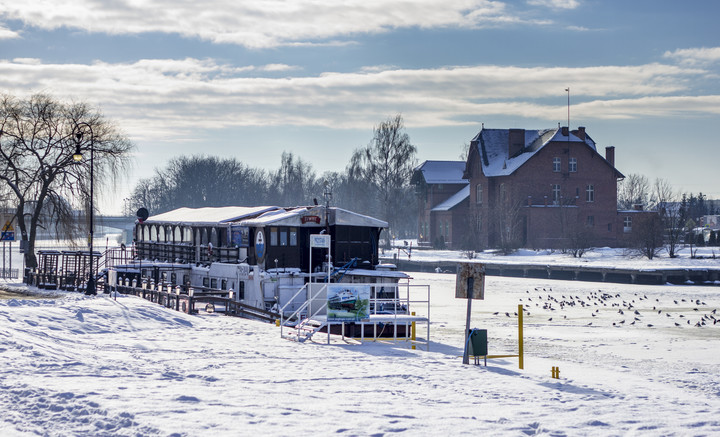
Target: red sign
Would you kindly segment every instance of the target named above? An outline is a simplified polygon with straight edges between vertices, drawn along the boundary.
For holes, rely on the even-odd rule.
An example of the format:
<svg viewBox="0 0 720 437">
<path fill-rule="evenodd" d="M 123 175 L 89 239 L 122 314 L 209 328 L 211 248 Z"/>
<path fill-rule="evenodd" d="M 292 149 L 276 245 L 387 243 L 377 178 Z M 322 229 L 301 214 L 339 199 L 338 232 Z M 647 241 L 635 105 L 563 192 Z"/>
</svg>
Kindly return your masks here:
<svg viewBox="0 0 720 437">
<path fill-rule="evenodd" d="M 302 217 L 301 218 L 301 223 L 304 224 L 308 223 L 309 222 L 313 222 L 319 224 L 320 224 L 321 220 L 319 216 L 304 216 Z"/>
</svg>

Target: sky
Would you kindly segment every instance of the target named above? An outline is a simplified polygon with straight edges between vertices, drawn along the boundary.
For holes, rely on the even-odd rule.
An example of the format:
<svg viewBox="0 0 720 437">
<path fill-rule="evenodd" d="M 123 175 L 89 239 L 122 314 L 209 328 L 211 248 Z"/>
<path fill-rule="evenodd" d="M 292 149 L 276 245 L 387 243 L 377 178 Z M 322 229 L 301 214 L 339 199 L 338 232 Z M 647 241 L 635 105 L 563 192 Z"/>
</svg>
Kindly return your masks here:
<svg viewBox="0 0 720 437">
<path fill-rule="evenodd" d="M 114 122 L 137 146 L 134 169 L 116 193 L 99 200 L 105 213 L 119 212 L 119 200 L 127 196 L 139 178 L 148 177 L 174 157 L 188 155 L 234 157 L 252 167 L 277 170 L 284 150 L 311 164 L 318 173 L 343 170 L 355 150 L 370 143 L 375 125 L 400 112 L 420 160 L 458 160 L 463 148 L 482 127 L 539 129 L 568 124 L 568 95 L 571 127 L 585 126 L 602 153 L 607 145 L 616 147 L 616 167 L 623 173 L 665 179 L 681 192 L 703 193 L 720 199 L 720 185 L 714 180 L 720 156 L 716 130 L 720 120 L 720 34 L 717 30 L 720 3 L 710 0 L 680 2 L 657 0 L 529 0 L 507 1 L 469 0 L 357 0 L 325 2 L 314 0 L 231 1 L 143 0 L 109 3 L 91 0 L 17 2 L 0 0 L 0 92 L 21 98 L 44 92 L 63 100 L 88 102 Z"/>
</svg>

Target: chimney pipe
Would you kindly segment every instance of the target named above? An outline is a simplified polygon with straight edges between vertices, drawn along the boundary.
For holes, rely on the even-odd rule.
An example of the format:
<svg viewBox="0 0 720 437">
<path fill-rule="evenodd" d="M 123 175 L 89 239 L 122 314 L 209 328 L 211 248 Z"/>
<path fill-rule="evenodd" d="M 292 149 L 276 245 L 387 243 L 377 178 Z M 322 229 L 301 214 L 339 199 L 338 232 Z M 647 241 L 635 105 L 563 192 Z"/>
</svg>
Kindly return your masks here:
<svg viewBox="0 0 720 437">
<path fill-rule="evenodd" d="M 606 148 L 606 159 L 614 168 L 615 166 L 615 147 L 613 146 L 609 146 L 607 147 Z"/>
</svg>

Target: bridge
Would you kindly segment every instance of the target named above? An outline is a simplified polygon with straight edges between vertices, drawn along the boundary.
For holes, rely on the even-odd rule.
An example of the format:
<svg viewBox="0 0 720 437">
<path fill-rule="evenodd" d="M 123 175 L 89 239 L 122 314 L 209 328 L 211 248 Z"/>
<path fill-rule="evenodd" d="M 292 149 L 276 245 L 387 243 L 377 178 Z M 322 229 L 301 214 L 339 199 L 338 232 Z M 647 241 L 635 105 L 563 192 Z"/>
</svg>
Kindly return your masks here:
<svg viewBox="0 0 720 437">
<path fill-rule="evenodd" d="M 134 225 L 137 218 L 133 216 L 104 216 L 95 216 L 94 220 L 96 229 L 99 227 L 105 227 L 120 230 L 123 235 L 123 241 L 127 244 L 132 243 Z M 85 216 L 80 216 L 79 220 L 85 220 Z"/>
</svg>

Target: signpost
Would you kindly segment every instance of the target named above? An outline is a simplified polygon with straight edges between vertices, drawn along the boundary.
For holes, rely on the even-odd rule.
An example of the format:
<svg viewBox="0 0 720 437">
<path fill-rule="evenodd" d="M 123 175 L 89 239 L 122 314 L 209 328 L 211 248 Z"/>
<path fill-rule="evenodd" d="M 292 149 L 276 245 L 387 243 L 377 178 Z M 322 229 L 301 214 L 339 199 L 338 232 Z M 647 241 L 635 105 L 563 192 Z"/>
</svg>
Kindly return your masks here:
<svg viewBox="0 0 720 437">
<path fill-rule="evenodd" d="M 15 239 L 14 228 L 10 220 L 7 220 L 3 226 L 2 231 L 0 235 L 0 239 L 3 243 L 3 250 L 2 273 L 2 278 L 8 278 L 12 277 L 12 243 Z M 9 267 L 6 267 L 6 242 L 10 242 L 9 255 Z"/>
<path fill-rule="evenodd" d="M 456 298 L 467 298 L 467 309 L 465 335 L 465 343 L 463 355 L 463 364 L 469 364 L 468 341 L 469 343 L 471 333 L 470 328 L 472 299 L 484 300 L 484 294 L 485 270 L 483 264 L 477 263 L 459 263 L 456 278 Z"/>
<path fill-rule="evenodd" d="M 327 282 L 329 283 L 331 271 L 330 264 L 330 251 L 331 239 L 330 235 L 326 234 L 309 234 L 310 239 L 309 258 L 310 263 L 309 270 L 309 281 L 312 285 L 312 248 L 328 248 L 328 271 Z"/>
</svg>

